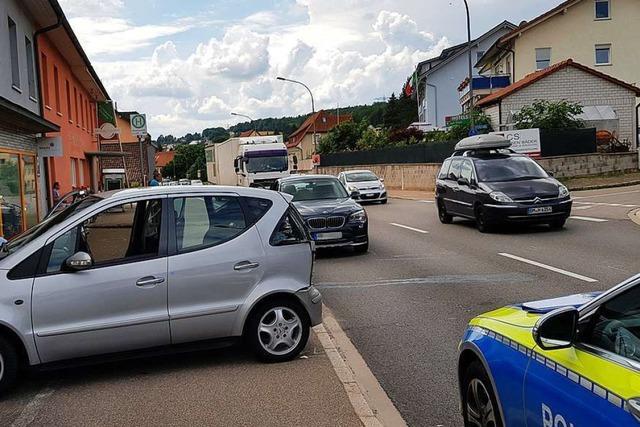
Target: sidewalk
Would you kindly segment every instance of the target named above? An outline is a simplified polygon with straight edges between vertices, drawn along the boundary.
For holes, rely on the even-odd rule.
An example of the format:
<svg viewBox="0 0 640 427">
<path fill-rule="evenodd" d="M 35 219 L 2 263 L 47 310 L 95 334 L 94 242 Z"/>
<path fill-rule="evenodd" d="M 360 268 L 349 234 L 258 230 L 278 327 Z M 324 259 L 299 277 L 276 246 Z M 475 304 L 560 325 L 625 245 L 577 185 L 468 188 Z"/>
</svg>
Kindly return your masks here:
<svg viewBox="0 0 640 427">
<path fill-rule="evenodd" d="M 416 200 L 425 200 L 434 201 L 434 192 L 424 191 L 398 190 L 388 189 L 388 193 L 389 197 L 393 199 Z"/>
<path fill-rule="evenodd" d="M 80 426 L 117 425 L 149 426 L 153 425 L 262 426 L 362 426 L 363 422 L 357 415 L 343 384 L 338 377 L 315 330 L 302 356 L 288 363 L 274 364 L 259 363 L 249 354 L 237 348 L 187 353 L 33 374 L 17 391 L 4 398 L 0 409 L 0 425 L 76 425 Z"/>
<path fill-rule="evenodd" d="M 640 172 L 636 172 L 634 173 L 630 173 L 610 175 L 565 179 L 560 179 L 570 190 L 575 191 L 596 189 L 635 185 L 640 184 Z"/>
</svg>

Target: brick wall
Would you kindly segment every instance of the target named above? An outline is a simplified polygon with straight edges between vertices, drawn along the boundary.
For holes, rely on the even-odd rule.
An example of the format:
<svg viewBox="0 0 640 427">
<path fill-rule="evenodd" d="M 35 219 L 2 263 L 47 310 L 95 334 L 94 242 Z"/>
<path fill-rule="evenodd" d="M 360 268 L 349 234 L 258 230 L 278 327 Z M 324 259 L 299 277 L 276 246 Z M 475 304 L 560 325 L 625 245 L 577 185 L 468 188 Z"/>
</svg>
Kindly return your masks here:
<svg viewBox="0 0 640 427">
<path fill-rule="evenodd" d="M 371 165 L 362 165 L 349 167 L 333 166 L 317 167 L 316 173 L 321 174 L 336 175 L 345 170 L 365 169 L 371 171 L 381 178 L 385 179 L 385 186 L 390 189 L 434 191 L 435 185 L 436 177 L 441 165 L 433 163 L 428 163 L 424 164 L 393 164 Z"/>
<path fill-rule="evenodd" d="M 125 168 L 127 173 L 127 177 L 130 183 L 138 183 L 144 185 L 150 180 L 152 171 L 149 168 L 149 161 L 154 159 L 149 159 L 149 152 L 155 153 L 155 150 L 149 150 L 150 144 L 144 141 L 142 153 L 144 169 L 141 169 L 140 152 L 140 147 L 138 143 L 122 143 L 122 150 L 125 154 L 125 158 L 126 168 L 123 164 L 122 157 L 103 157 L 101 160 L 101 169 Z M 102 142 L 101 150 L 109 152 L 120 152 L 120 145 L 117 143 L 112 143 Z"/>
<path fill-rule="evenodd" d="M 619 120 L 619 139 L 631 141 L 633 147 L 636 147 L 635 125 L 635 95 L 632 91 L 576 68 L 568 67 L 552 74 L 533 84 L 518 91 L 502 100 L 501 123 L 506 123 L 510 111 L 517 111 L 539 99 L 554 101 L 566 100 L 579 103 L 584 106 L 611 106 L 617 113 Z"/>
<path fill-rule="evenodd" d="M 538 160 L 538 162 L 542 167 L 551 172 L 558 178 L 566 178 L 620 172 L 638 171 L 638 152 L 631 152 L 629 153 L 597 154 L 578 155 L 554 157 L 549 157 Z"/>
<path fill-rule="evenodd" d="M 0 125 L 0 152 L 3 148 L 9 150 L 30 152 L 35 153 L 37 146 L 35 137 L 32 135 L 27 135 L 16 133 L 16 130 L 2 125 Z"/>
</svg>

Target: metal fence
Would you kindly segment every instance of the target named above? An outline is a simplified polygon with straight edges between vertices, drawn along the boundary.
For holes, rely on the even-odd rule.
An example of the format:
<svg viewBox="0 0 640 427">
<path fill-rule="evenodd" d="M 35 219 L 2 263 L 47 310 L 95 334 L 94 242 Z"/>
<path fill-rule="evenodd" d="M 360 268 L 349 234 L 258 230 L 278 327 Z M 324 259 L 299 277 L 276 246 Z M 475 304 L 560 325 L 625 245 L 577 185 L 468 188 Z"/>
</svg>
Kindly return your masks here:
<svg viewBox="0 0 640 427">
<path fill-rule="evenodd" d="M 321 155 L 321 166 L 349 166 L 358 165 L 391 164 L 426 163 L 440 163 L 452 154 L 455 146 L 458 141 L 445 141 L 399 147 L 393 147 L 375 150 L 348 152 L 333 153 Z"/>
</svg>

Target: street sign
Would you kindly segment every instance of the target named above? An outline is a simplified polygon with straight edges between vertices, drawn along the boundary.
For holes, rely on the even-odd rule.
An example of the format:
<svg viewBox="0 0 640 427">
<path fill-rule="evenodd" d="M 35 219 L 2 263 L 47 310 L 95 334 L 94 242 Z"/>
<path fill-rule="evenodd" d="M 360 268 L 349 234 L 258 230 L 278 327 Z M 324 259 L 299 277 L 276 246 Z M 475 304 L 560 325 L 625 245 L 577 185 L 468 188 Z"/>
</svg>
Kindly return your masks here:
<svg viewBox="0 0 640 427">
<path fill-rule="evenodd" d="M 522 154 L 526 154 L 532 157 L 540 157 L 541 153 L 541 146 L 540 129 L 523 129 L 521 130 L 517 130 L 494 132 L 491 133 L 502 136 L 511 141 L 512 143 L 511 149 L 516 152 Z"/>
<path fill-rule="evenodd" d="M 49 137 L 39 138 L 37 142 L 37 152 L 39 157 L 63 157 L 63 150 L 62 139 L 59 135 L 55 137 Z"/>
<path fill-rule="evenodd" d="M 147 123 L 145 114 L 135 114 L 130 116 L 131 131 L 134 136 L 142 137 L 146 137 L 147 133 Z"/>
</svg>

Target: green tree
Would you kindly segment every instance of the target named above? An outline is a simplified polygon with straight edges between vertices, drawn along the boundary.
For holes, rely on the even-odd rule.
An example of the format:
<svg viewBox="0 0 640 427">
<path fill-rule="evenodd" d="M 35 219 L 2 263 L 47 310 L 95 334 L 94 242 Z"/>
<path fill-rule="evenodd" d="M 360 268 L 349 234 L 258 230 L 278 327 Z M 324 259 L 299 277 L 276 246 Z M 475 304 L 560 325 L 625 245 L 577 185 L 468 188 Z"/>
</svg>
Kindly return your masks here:
<svg viewBox="0 0 640 427">
<path fill-rule="evenodd" d="M 575 129 L 584 127 L 584 122 L 575 117 L 583 112 L 583 107 L 579 104 L 565 100 L 559 101 L 537 100 L 529 106 L 526 106 L 513 116 L 513 120 L 517 129 L 527 129 L 531 128 L 550 129 Z"/>
<path fill-rule="evenodd" d="M 174 160 L 170 162 L 164 167 L 162 172 L 164 177 L 172 177 L 176 179 L 186 178 L 191 179 L 198 179 L 207 180 L 206 162 L 204 144 L 194 144 L 192 145 L 181 145 L 176 148 L 175 153 Z M 198 170 L 202 174 L 198 178 Z"/>
<path fill-rule="evenodd" d="M 347 151 L 353 151 L 357 149 L 357 144 L 360 139 L 369 125 L 363 121 L 358 123 L 351 121 L 341 123 L 329 131 L 326 135 L 322 137 L 318 146 L 318 153 L 325 153 Z"/>
<path fill-rule="evenodd" d="M 203 138 L 214 143 L 219 143 L 224 141 L 228 139 L 230 135 L 228 131 L 220 126 L 215 128 L 208 128 L 203 130 L 202 135 Z"/>
<path fill-rule="evenodd" d="M 371 150 L 376 149 L 383 148 L 389 144 L 387 130 L 380 130 L 373 127 L 369 126 L 364 132 L 361 137 L 357 142 L 357 148 L 360 150 Z"/>
</svg>

